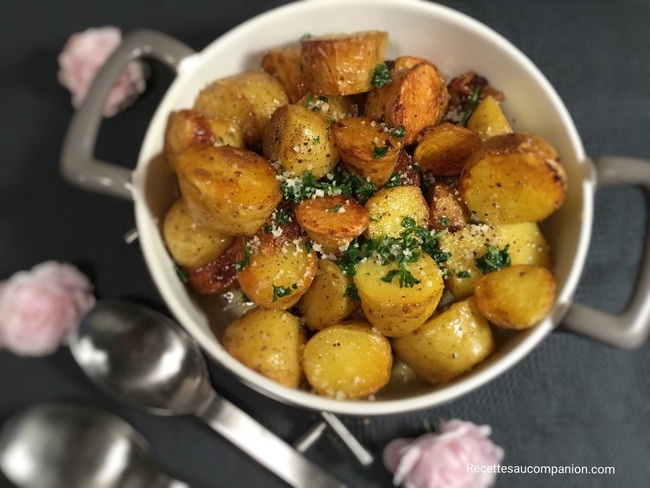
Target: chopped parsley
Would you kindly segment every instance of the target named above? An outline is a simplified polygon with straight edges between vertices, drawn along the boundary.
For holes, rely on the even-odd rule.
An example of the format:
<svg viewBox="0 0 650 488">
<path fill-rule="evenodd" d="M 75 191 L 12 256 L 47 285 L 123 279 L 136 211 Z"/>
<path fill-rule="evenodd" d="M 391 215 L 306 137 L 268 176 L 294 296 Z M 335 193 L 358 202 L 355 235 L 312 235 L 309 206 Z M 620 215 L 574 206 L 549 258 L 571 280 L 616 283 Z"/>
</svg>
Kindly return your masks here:
<svg viewBox="0 0 650 488">
<path fill-rule="evenodd" d="M 373 146 L 374 159 L 379 159 L 383 157 L 387 154 L 389 147 L 385 145 L 381 146 L 378 146 L 374 141 L 372 142 Z"/>
<path fill-rule="evenodd" d="M 458 271 L 456 272 L 456 276 L 459 278 L 469 278 L 471 275 L 469 271 L 467 270 L 461 270 L 463 271 Z"/>
<path fill-rule="evenodd" d="M 482 273 L 487 274 L 491 272 L 496 271 L 511 264 L 511 259 L 508 251 L 509 245 L 507 245 L 501 250 L 496 246 L 490 246 L 483 256 L 475 259 L 476 266 Z"/>
<path fill-rule="evenodd" d="M 291 216 L 287 213 L 285 209 L 280 208 L 280 209 L 275 210 L 273 217 L 279 227 L 286 224 L 292 221 L 292 220 Z"/>
<path fill-rule="evenodd" d="M 304 107 L 314 112 L 320 112 L 324 104 L 328 103 L 328 98 L 324 96 L 319 96 L 317 97 L 313 95 L 309 95 L 307 99 Z"/>
<path fill-rule="evenodd" d="M 282 195 L 288 202 L 298 203 L 305 199 L 317 196 L 334 195 L 354 196 L 362 205 L 378 189 L 375 184 L 357 175 L 354 175 L 342 169 L 338 168 L 334 172 L 328 175 L 324 179 L 319 180 L 310 172 L 304 171 L 301 177 L 293 178 L 289 178 L 281 176 L 282 181 L 281 186 Z"/>
<path fill-rule="evenodd" d="M 413 276 L 411 272 L 406 269 L 402 264 L 398 269 L 392 269 L 383 277 L 381 279 L 386 282 L 391 283 L 395 276 L 397 276 L 399 282 L 400 288 L 405 287 L 412 287 L 421 282 Z"/>
<path fill-rule="evenodd" d="M 401 139 L 405 137 L 407 133 L 405 128 L 403 125 L 399 125 L 396 127 L 392 128 L 387 131 L 389 135 L 390 135 L 398 139 Z"/>
<path fill-rule="evenodd" d="M 481 92 L 483 88 L 482 84 L 477 82 L 474 88 L 473 92 L 469 101 L 464 115 L 461 123 L 465 128 L 468 122 L 477 106 L 479 102 Z"/>
<path fill-rule="evenodd" d="M 440 224 L 444 227 L 449 227 L 449 220 L 447 216 L 443 216 L 441 217 L 440 218 Z"/>
<path fill-rule="evenodd" d="M 392 81 L 392 78 L 386 63 L 379 63 L 375 68 L 372 76 L 371 83 L 374 87 L 380 88 L 386 85 Z"/>
<path fill-rule="evenodd" d="M 312 138 L 312 142 L 315 144 L 320 144 L 320 138 L 319 136 L 315 136 Z"/>
<path fill-rule="evenodd" d="M 358 290 L 355 284 L 351 282 L 351 284 L 347 286 L 345 291 L 343 295 L 345 297 L 347 297 L 355 301 L 360 301 L 360 296 L 359 298 Z"/>
<path fill-rule="evenodd" d="M 297 289 L 297 284 L 294 283 L 291 288 L 289 288 L 281 286 L 272 285 L 273 287 L 273 297 L 272 301 L 274 302 L 281 298 L 291 295 L 293 290 Z"/>
<path fill-rule="evenodd" d="M 180 281 L 184 283 L 188 283 L 189 281 L 187 273 L 179 266 L 178 265 L 174 265 L 174 269 L 176 274 Z"/>
<path fill-rule="evenodd" d="M 330 209 L 330 212 L 334 213 L 338 213 L 343 207 L 343 205 L 339 204 L 337 205 L 336 205 Z"/>
<path fill-rule="evenodd" d="M 393 172 L 388 180 L 384 186 L 389 188 L 391 187 L 400 186 L 403 184 L 402 181 L 402 174 L 398 172 Z"/>
<path fill-rule="evenodd" d="M 247 245 L 244 243 L 243 248 L 244 246 L 244 256 L 242 260 L 235 264 L 235 269 L 237 272 L 241 272 L 250 262 L 250 251 Z"/>
</svg>

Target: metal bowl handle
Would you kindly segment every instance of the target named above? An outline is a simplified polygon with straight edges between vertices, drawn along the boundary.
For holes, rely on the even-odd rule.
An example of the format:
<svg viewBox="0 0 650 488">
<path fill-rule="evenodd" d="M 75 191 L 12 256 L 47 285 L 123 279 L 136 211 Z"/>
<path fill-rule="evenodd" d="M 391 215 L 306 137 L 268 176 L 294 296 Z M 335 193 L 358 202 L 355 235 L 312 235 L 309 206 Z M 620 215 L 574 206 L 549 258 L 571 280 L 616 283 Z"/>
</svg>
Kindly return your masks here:
<svg viewBox="0 0 650 488">
<path fill-rule="evenodd" d="M 147 30 L 136 30 L 125 36 L 122 42 L 106 62 L 96 76 L 85 100 L 73 116 L 65 137 L 61 154 L 61 171 L 66 180 L 87 190 L 127 199 L 132 199 L 131 183 L 132 171 L 120 166 L 95 159 L 94 152 L 98 133 L 102 119 L 102 110 L 104 102 L 112 87 L 126 65 L 133 60 L 146 56 L 150 56 L 162 62 L 177 72 L 181 61 L 196 52 L 176 39 L 155 31 Z"/>
<path fill-rule="evenodd" d="M 650 233 L 646 232 L 641 266 L 634 293 L 626 309 L 618 315 L 613 315 L 576 303 L 571 306 L 562 324 L 567 329 L 618 347 L 630 349 L 638 347 L 644 342 L 650 332 Z M 639 186 L 650 196 L 650 161 L 632 158 L 613 156 L 593 158 L 596 170 L 598 186 L 621 185 L 634 185 Z"/>
</svg>

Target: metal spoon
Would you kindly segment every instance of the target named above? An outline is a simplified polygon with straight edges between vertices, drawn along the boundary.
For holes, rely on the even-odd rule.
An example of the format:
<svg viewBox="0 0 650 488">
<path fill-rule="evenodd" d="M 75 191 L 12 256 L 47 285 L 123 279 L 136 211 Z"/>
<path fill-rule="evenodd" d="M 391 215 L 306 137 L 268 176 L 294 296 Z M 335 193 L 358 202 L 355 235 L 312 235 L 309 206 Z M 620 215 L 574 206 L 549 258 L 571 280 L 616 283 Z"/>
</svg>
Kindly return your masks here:
<svg viewBox="0 0 650 488">
<path fill-rule="evenodd" d="M 206 364 L 200 349 L 178 325 L 166 316 L 150 309 L 121 300 L 106 300 L 100 302 L 85 316 L 80 325 L 70 336 L 70 349 L 78 364 L 99 387 L 123 401 L 155 413 L 165 415 L 195 415 L 292 487 L 341 488 L 344 484 L 307 459 L 236 406 L 217 395 L 210 383 Z"/>
<path fill-rule="evenodd" d="M 73 487 L 114 488 L 140 488 L 144 486 L 155 488 L 190 488 L 187 484 L 171 478 L 159 471 L 152 459 L 149 445 L 146 440 L 127 423 L 120 418 L 106 412 L 88 407 L 62 404 L 47 404 L 30 408 L 11 417 L 0 432 L 0 468 L 11 482 L 22 488 L 50 488 Z"/>
</svg>

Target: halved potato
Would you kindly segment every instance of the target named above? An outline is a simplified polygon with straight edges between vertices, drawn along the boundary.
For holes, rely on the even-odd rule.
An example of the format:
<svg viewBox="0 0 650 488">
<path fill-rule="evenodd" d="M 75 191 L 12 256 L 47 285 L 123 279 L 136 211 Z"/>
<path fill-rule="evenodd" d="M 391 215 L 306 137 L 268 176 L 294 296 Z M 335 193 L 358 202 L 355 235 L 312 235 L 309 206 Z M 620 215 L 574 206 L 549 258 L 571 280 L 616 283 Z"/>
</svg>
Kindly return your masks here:
<svg viewBox="0 0 650 488">
<path fill-rule="evenodd" d="M 567 179 L 565 170 L 557 160 L 557 153 L 548 143 L 536 135 L 519 133 L 490 137 L 468 159 L 463 169 L 459 182 L 459 192 L 472 213 L 478 220 L 490 224 L 506 224 L 524 222 L 538 222 L 545 219 L 562 206 L 566 195 Z"/>
<path fill-rule="evenodd" d="M 479 311 L 493 324 L 503 328 L 519 330 L 529 328 L 541 322 L 550 312 L 554 304 L 556 291 L 556 282 L 552 273 L 546 268 L 538 266 L 524 265 L 513 265 L 483 276 L 476 285 L 474 295 Z"/>
<path fill-rule="evenodd" d="M 178 156 L 176 170 L 181 194 L 192 217 L 198 225 L 231 235 L 252 235 L 270 216 L 281 199 L 280 183 L 275 170 L 267 160 L 253 152 L 226 146 L 215 147 L 204 146 L 202 147 L 190 147 Z"/>
<path fill-rule="evenodd" d="M 318 95 L 332 96 L 341 95 L 350 95 L 366 92 L 372 89 L 371 79 L 376 66 L 384 61 L 384 53 L 388 40 L 388 33 L 378 31 L 368 31 L 345 35 L 322 36 L 305 38 L 301 41 L 302 49 L 302 62 L 306 83 L 310 91 Z"/>
<path fill-rule="evenodd" d="M 444 121 L 440 124 L 425 130 L 413 153 L 413 159 L 420 167 L 423 173 L 430 173 L 435 176 L 459 176 L 467 159 L 480 143 L 480 138 L 470 130 Z"/>
<path fill-rule="evenodd" d="M 365 316 L 386 337 L 399 337 L 410 333 L 424 323 L 435 310 L 443 294 L 444 284 L 441 271 L 436 263 L 429 255 L 422 253 L 417 261 L 404 264 L 404 268 L 415 281 L 411 286 L 402 282 L 399 273 L 389 279 L 398 269 L 398 264 L 392 263 L 387 265 L 378 259 L 369 259 L 357 264 L 354 280 Z"/>
<path fill-rule="evenodd" d="M 352 281 L 335 262 L 328 259 L 318 259 L 318 271 L 310 287 L 298 303 L 298 308 L 308 328 L 312 330 L 320 330 L 328 326 L 336 324 L 342 321 L 352 314 L 358 307 L 358 301 L 350 297 L 347 292 Z"/>
<path fill-rule="evenodd" d="M 351 96 L 330 96 L 328 97 L 311 93 L 306 93 L 295 103 L 307 109 L 318 114 L 328 122 L 337 121 L 344 118 L 355 117 L 358 115 L 358 106 L 354 102 Z"/>
<path fill-rule="evenodd" d="M 244 257 L 243 237 L 236 237 L 227 249 L 217 257 L 210 261 L 204 264 L 196 266 L 186 266 L 182 268 L 187 278 L 188 284 L 193 291 L 200 295 L 207 295 L 220 294 L 235 288 L 238 284 L 237 275 L 237 265 Z"/>
<path fill-rule="evenodd" d="M 470 215 L 469 211 L 462 200 L 456 187 L 447 181 L 441 179 L 436 181 L 428 188 L 427 195 L 427 201 L 430 209 L 429 220 L 430 227 L 437 230 L 447 230 L 454 232 L 470 224 Z"/>
<path fill-rule="evenodd" d="M 409 335 L 391 340 L 394 352 L 406 364 L 423 380 L 435 384 L 445 383 L 470 370 L 490 355 L 495 350 L 495 341 L 488 322 L 480 313 L 473 296 L 465 300 L 452 304 L 449 308 L 433 317 Z"/>
<path fill-rule="evenodd" d="M 404 230 L 402 223 L 405 217 L 413 218 L 417 226 L 428 227 L 429 209 L 420 188 L 408 185 L 383 188 L 370 197 L 365 205 L 370 218 L 366 234 L 371 239 L 379 239 L 385 236 L 398 237 Z"/>
<path fill-rule="evenodd" d="M 295 388 L 299 387 L 303 379 L 302 360 L 302 354 L 307 339 L 297 317 L 286 311 L 270 310 L 259 307 L 249 311 L 231 323 L 224 331 L 221 342 L 226 350 L 234 357 L 249 368 L 277 382 L 289 387 Z"/>
<path fill-rule="evenodd" d="M 295 207 L 295 214 L 298 222 L 312 240 L 321 247 L 321 251 L 326 254 L 340 254 L 345 247 L 355 238 L 362 234 L 369 225 L 369 212 L 353 198 L 342 195 L 327 195 L 322 197 L 317 197 L 304 200 Z"/>
<path fill-rule="evenodd" d="M 301 47 L 297 45 L 295 46 L 288 46 L 272 49 L 263 58 L 261 64 L 262 69 L 263 69 L 278 79 L 284 88 L 290 103 L 295 103 L 308 91 L 305 83 L 304 70 L 301 63 Z"/>
<path fill-rule="evenodd" d="M 320 178 L 335 168 L 339 160 L 339 152 L 332 142 L 326 121 L 316 113 L 298 105 L 289 104 L 278 108 L 271 117 L 264 131 L 263 142 L 263 152 L 265 157 L 275 162 L 279 162 L 286 173 L 290 176 L 301 176 L 305 170 L 312 173 L 316 178 Z"/>
<path fill-rule="evenodd" d="M 351 400 L 365 398 L 379 391 L 390 379 L 392 363 L 392 352 L 388 340 L 366 323 L 354 321 L 330 326 L 318 332 L 308 340 L 303 353 L 303 367 L 308 382 L 317 394 L 344 400 Z"/>
<path fill-rule="evenodd" d="M 497 135 L 508 134 L 513 132 L 512 126 L 504 114 L 500 104 L 492 95 L 487 94 L 479 103 L 467 122 L 467 129 L 477 134 L 480 138 L 484 140 Z"/>
</svg>

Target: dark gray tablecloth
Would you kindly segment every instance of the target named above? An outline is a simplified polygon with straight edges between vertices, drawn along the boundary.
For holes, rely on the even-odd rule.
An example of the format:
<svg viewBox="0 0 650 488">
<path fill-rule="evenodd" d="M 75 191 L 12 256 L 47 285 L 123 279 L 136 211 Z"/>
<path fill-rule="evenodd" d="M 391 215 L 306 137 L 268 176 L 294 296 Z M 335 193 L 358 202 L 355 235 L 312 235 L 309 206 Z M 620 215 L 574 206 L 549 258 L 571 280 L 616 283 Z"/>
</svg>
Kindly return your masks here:
<svg viewBox="0 0 650 488">
<path fill-rule="evenodd" d="M 261 0 L 232 2 L 198 0 L 145 2 L 137 0 L 104 2 L 23 0 L 3 4 L 0 52 L 0 279 L 47 259 L 74 262 L 93 279 L 98 297 L 126 297 L 164 308 L 147 273 L 138 245 L 124 245 L 122 235 L 134 225 L 131 204 L 77 189 L 63 182 L 58 170 L 60 145 L 72 111 L 67 92 L 56 83 L 57 55 L 70 34 L 92 26 L 117 25 L 125 32 L 145 26 L 171 34 L 198 50 L 235 25 L 282 2 Z M 650 487 L 650 344 L 634 351 L 622 351 L 559 330 L 521 363 L 491 384 L 447 406 L 406 415 L 371 418 L 342 418 L 352 431 L 378 455 L 390 438 L 423 434 L 426 424 L 455 417 L 492 425 L 494 441 L 506 450 L 505 465 L 615 466 L 616 475 L 601 476 L 500 475 L 498 487 Z M 590 154 L 622 154 L 650 159 L 650 3 L 646 0 L 519 0 L 449 0 L 441 2 L 483 21 L 520 47 L 544 72 L 566 103 Z M 39 402 L 66 401 L 102 406 L 130 420 L 152 443 L 156 458 L 165 470 L 200 487 L 278 487 L 283 485 L 192 418 L 155 418 L 107 399 L 88 382 L 74 364 L 66 348 L 47 358 L 21 358 L 0 350 L 0 423 L 19 409 Z M 621 311 L 633 288 L 646 220 L 643 193 L 633 188 L 612 188 L 598 193 L 593 243 L 577 300 L 610 311 Z M 97 153 L 101 158 L 133 166 L 146 126 L 172 75 L 154 63 L 148 90 L 133 108 L 103 124 Z M 210 364 L 214 384 L 225 395 L 285 439 L 294 441 L 316 418 L 314 414 L 279 404 L 241 386 L 225 370 Z M 390 476 L 378 462 L 368 469 L 360 468 L 334 437 L 328 436 L 309 452 L 310 457 L 356 488 L 391 486 Z"/>
</svg>

